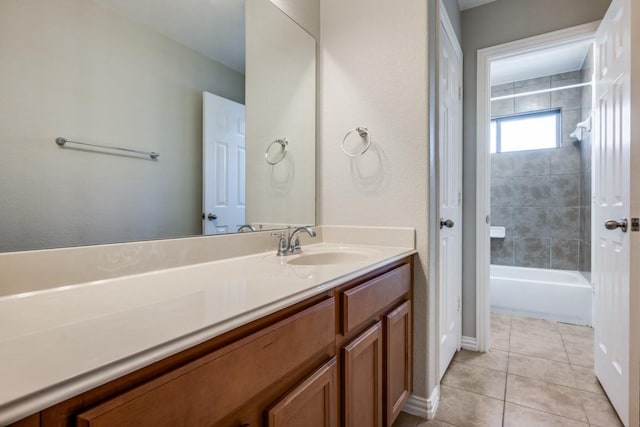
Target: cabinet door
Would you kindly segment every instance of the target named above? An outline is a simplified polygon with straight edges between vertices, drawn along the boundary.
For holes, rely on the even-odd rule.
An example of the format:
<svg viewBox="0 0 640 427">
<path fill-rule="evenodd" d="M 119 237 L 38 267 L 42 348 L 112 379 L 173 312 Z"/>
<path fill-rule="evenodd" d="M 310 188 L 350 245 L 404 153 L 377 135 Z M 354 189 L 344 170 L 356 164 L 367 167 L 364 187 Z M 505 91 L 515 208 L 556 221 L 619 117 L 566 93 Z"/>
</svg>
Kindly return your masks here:
<svg viewBox="0 0 640 427">
<path fill-rule="evenodd" d="M 385 426 L 390 427 L 398 416 L 411 391 L 412 371 L 411 373 L 412 361 L 411 302 L 407 301 L 384 317 L 385 353 Z"/>
<path fill-rule="evenodd" d="M 267 418 L 269 427 L 289 427 L 294 426 L 317 427 L 337 427 L 337 375 L 336 358 L 334 357 L 286 395 L 269 410 Z"/>
<path fill-rule="evenodd" d="M 378 321 L 374 326 L 365 331 L 342 349 L 342 353 L 344 364 L 344 374 L 343 413 L 345 427 L 382 426 L 382 325 Z"/>
</svg>

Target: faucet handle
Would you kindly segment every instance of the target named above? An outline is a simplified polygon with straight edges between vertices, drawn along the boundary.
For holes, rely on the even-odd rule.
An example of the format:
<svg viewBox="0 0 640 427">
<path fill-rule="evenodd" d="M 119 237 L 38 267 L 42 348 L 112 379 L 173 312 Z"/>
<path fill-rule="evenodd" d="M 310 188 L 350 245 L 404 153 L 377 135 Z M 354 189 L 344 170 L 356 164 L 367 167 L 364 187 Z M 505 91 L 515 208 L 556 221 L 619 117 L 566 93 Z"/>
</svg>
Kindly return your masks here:
<svg viewBox="0 0 640 427">
<path fill-rule="evenodd" d="M 287 240 L 285 237 L 285 233 L 283 232 L 272 232 L 271 235 L 273 237 L 279 238 L 278 245 L 277 256 L 283 256 L 287 255 Z"/>
<path fill-rule="evenodd" d="M 301 251 L 301 247 L 300 240 L 298 235 L 295 235 L 295 239 L 291 243 L 291 245 L 289 249 L 290 253 L 297 253 Z"/>
</svg>

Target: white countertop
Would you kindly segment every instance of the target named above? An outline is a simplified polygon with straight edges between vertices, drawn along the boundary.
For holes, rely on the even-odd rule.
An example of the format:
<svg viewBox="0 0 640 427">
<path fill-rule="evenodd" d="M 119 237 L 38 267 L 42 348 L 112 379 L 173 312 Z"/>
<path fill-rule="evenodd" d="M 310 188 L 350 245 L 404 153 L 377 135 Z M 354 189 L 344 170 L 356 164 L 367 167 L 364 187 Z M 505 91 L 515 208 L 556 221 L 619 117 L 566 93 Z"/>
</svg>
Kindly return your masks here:
<svg viewBox="0 0 640 427">
<path fill-rule="evenodd" d="M 57 403 L 259 318 L 334 287 L 388 263 L 416 253 L 413 248 L 354 245 L 347 245 L 368 254 L 368 261 L 329 265 L 291 265 L 285 262 L 299 256 L 277 257 L 271 252 L 169 269 L 0 298 L 0 425 L 15 421 Z M 342 245 L 323 243 L 305 246 L 305 253 L 338 250 Z"/>
</svg>

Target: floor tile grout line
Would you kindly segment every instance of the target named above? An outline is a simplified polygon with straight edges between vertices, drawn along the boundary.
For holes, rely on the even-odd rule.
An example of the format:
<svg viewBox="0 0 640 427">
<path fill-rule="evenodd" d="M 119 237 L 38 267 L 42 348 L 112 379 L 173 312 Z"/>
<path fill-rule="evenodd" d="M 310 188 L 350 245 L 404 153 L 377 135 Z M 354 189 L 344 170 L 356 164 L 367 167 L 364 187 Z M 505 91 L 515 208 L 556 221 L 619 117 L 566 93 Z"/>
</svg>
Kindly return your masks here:
<svg viewBox="0 0 640 427">
<path fill-rule="evenodd" d="M 559 329 L 555 331 L 560 337 L 564 352 L 568 362 L 568 363 L 575 380 L 575 373 L 573 367 L 574 366 L 571 362 L 569 356 L 566 346 L 565 339 L 565 335 L 572 335 L 570 334 L 563 334 Z M 531 355 L 521 354 L 524 356 L 538 358 L 542 360 L 547 360 L 552 362 L 556 362 L 565 364 L 564 362 L 551 359 L 544 358 Z M 580 395 L 579 396 L 583 413 L 588 422 L 590 421 L 585 409 L 584 405 L 584 401 Z M 579 392 L 595 393 L 575 387 L 571 387 L 564 385 L 560 384 L 556 384 L 570 389 L 575 390 Z M 531 379 L 541 381 L 548 384 L 555 384 L 544 380 L 540 379 L 525 377 Z M 518 354 L 522 353 L 513 352 L 509 351 L 509 364 L 511 357 L 511 353 Z M 520 375 L 514 374 L 508 371 L 508 375 L 514 375 L 524 377 Z M 507 400 L 506 395 L 505 396 L 505 408 Z M 578 338 L 584 338 L 583 336 Z"/>
<path fill-rule="evenodd" d="M 518 356 L 528 357 L 544 361 L 558 363 L 569 366 L 571 371 L 574 378 L 575 379 L 576 374 L 574 369 L 575 367 L 594 370 L 590 367 L 582 366 L 555 360 L 514 352 L 509 352 L 508 367 L 509 369 L 511 358 L 512 353 Z M 512 373 L 508 368 L 507 375 L 514 375 L 526 378 L 543 381 L 552 384 L 564 386 L 575 390 L 598 394 L 598 392 L 593 392 L 593 391 L 578 387 L 576 382 L 576 388 L 565 384 L 555 383 L 538 378 L 530 377 L 523 375 Z"/>
<path fill-rule="evenodd" d="M 514 354 L 518 356 L 530 357 L 535 359 L 547 361 L 560 363 L 562 364 L 571 366 L 571 363 L 543 357 L 539 356 L 522 353 L 516 352 L 509 352 L 509 354 Z"/>
<path fill-rule="evenodd" d="M 474 394 L 480 396 L 495 400 L 495 401 L 504 402 L 504 401 L 498 398 L 490 396 L 474 391 L 447 384 L 441 384 L 447 387 L 454 388 L 454 389 Z"/>
<path fill-rule="evenodd" d="M 511 354 L 512 353 L 516 355 L 524 356 L 533 357 L 544 360 L 546 360 L 554 362 L 562 363 L 570 365 L 570 362 L 566 363 L 562 361 L 554 359 L 546 358 L 529 354 L 518 352 L 512 351 L 508 352 Z"/>
<path fill-rule="evenodd" d="M 580 392 L 585 392 L 593 394 L 598 394 L 598 393 L 574 387 L 572 387 L 562 384 L 555 383 L 542 379 L 529 377 L 522 375 L 509 372 L 509 373 L 506 374 L 509 375 L 515 376 L 520 378 L 524 378 L 530 380 L 542 382 L 553 386 L 558 386 L 566 388 Z"/>
<path fill-rule="evenodd" d="M 586 419 L 587 419 L 587 423 L 591 424 L 591 421 L 587 413 L 584 399 L 583 399 L 582 395 L 579 395 L 580 399 L 581 407 Z M 568 360 L 570 361 L 569 355 L 567 350 L 565 341 L 564 337 L 561 337 L 564 350 Z M 571 367 L 572 373 L 573 371 L 573 367 Z"/>
<path fill-rule="evenodd" d="M 584 409 L 584 402 L 581 396 L 578 396 L 580 400 L 584 416 L 587 421 L 586 423 L 582 421 L 571 418 L 551 412 L 547 410 L 544 410 L 523 404 L 507 400 L 505 395 L 505 409 L 507 403 L 516 405 L 524 407 L 532 410 L 567 419 L 580 422 L 584 424 L 589 424 L 589 418 L 586 413 Z M 532 378 L 525 377 L 518 375 L 512 374 L 508 374 L 515 376 L 528 379 Z M 548 384 L 557 385 L 552 383 L 541 380 L 536 380 L 539 381 L 544 382 Z M 575 391 L 581 391 L 580 389 Z"/>
<path fill-rule="evenodd" d="M 456 363 L 475 368 L 478 368 L 485 369 L 498 372 L 504 373 L 508 372 L 502 370 L 489 367 L 473 363 L 470 363 L 466 361 L 461 361 L 454 358 L 451 363 Z"/>
<path fill-rule="evenodd" d="M 507 376 L 505 385 L 505 389 L 503 413 L 503 427 L 506 413 L 507 395 L 507 391 L 509 375 L 512 375 L 522 377 L 524 376 L 511 373 L 509 368 L 510 368 L 511 357 L 512 353 L 517 355 L 521 355 L 521 353 L 511 351 L 511 338 L 513 331 L 512 325 L 513 323 L 513 316 L 510 317 L 509 340 L 509 346 L 507 366 Z M 564 338 L 561 333 L 557 331 L 562 343 L 563 349 L 568 363 L 575 380 L 575 375 L 570 361 L 564 340 Z M 583 414 L 588 424 L 590 421 L 584 406 L 584 401 L 580 395 L 577 397 L 579 397 Z M 544 360 L 555 361 L 552 359 L 548 359 L 535 356 L 526 355 L 522 354 L 523 356 L 534 357 Z M 561 386 L 569 388 L 573 390 L 582 391 L 582 390 L 560 385 Z M 537 380 L 549 384 L 555 384 L 542 380 Z M 534 407 L 529 409 L 537 410 Z M 557 361 L 561 364 L 565 362 Z M 533 378 L 523 377 L 525 378 L 531 379 Z M 550 413 L 548 414 L 557 415 Z M 539 411 L 542 412 L 547 412 L 543 411 Z"/>
<path fill-rule="evenodd" d="M 507 352 L 507 371 L 505 377 L 505 381 L 504 394 L 503 403 L 502 426 L 505 427 L 506 412 L 507 394 L 508 380 L 510 363 L 511 356 L 510 347 L 512 328 L 512 322 L 513 318 L 511 315 L 509 318 L 509 339 L 508 346 L 509 350 Z"/>
<path fill-rule="evenodd" d="M 564 365 L 569 365 L 572 374 L 575 380 L 576 376 L 575 368 L 580 368 L 593 370 L 593 366 L 586 366 L 572 363 L 567 348 L 566 340 L 572 338 L 589 340 L 594 338 L 588 334 L 579 333 L 579 328 L 575 331 L 562 332 L 559 326 L 562 322 L 553 322 L 555 328 L 549 331 L 559 336 L 567 362 L 528 354 L 511 351 L 511 343 L 513 335 L 513 320 L 514 316 L 509 316 L 509 327 L 507 343 L 507 350 L 501 349 L 496 349 L 507 353 L 507 366 L 503 406 L 503 411 L 502 424 L 504 427 L 506 411 L 506 404 L 518 405 L 536 411 L 565 419 L 579 422 L 586 425 L 591 425 L 591 421 L 588 416 L 585 407 L 585 402 L 582 397 L 584 392 L 590 395 L 599 395 L 600 393 L 578 387 L 577 381 L 575 387 L 550 382 L 543 379 L 527 377 L 522 375 L 514 374 L 510 372 L 512 354 L 543 360 L 560 363 Z M 508 401 L 507 398 L 508 376 L 513 375 L 519 377 L 541 382 L 550 385 L 554 385 L 566 388 L 577 392 L 580 400 L 582 412 L 586 420 L 586 422 L 545 411 Z M 453 386 L 448 386 L 456 389 L 497 400 L 496 398 L 468 390 L 458 388 Z M 476 365 L 472 363 L 458 362 L 470 366 L 502 372 L 502 371 L 484 366 Z"/>
<path fill-rule="evenodd" d="M 585 425 L 590 425 L 589 422 L 584 422 L 576 420 L 572 418 L 567 417 L 563 415 L 559 415 L 554 413 L 527 406 L 519 403 L 509 402 L 504 402 L 506 407 L 506 403 L 535 411 L 539 412 L 556 417 L 562 418 L 562 419 L 581 423 Z M 588 421 L 588 418 L 585 413 L 585 417 Z"/>
</svg>

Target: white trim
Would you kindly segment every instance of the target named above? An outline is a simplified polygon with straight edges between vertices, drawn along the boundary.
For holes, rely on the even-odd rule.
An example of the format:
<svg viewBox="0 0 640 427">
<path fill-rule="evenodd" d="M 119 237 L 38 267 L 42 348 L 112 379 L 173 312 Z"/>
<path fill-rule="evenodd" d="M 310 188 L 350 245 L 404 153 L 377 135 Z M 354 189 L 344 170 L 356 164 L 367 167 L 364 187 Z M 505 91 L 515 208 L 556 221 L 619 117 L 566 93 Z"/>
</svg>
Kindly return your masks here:
<svg viewBox="0 0 640 427">
<path fill-rule="evenodd" d="M 427 419 L 434 419 L 440 400 L 440 386 L 436 386 L 428 399 L 414 395 L 411 395 L 408 399 L 403 408 L 404 412 Z"/>
<path fill-rule="evenodd" d="M 640 251 L 640 236 L 632 232 L 631 243 L 631 260 L 630 283 L 630 350 L 630 380 L 631 390 L 629 400 L 631 418 L 628 425 L 640 425 L 640 311 L 636 308 L 640 307 L 640 264 L 634 261 L 639 259 Z M 631 178 L 631 201 L 632 215 L 637 216 L 640 211 L 640 191 L 635 183 L 639 182 L 640 170 L 635 166 L 639 163 L 640 147 L 640 140 L 637 136 L 640 130 L 640 110 L 637 106 L 640 101 L 640 72 L 640 46 L 637 42 L 640 31 L 636 23 L 640 21 L 640 8 L 636 1 L 631 6 L 631 63 L 632 91 L 631 95 L 632 111 L 631 121 L 632 125 L 632 133 L 635 137 L 631 143 L 631 159 L 633 167 Z"/>
<path fill-rule="evenodd" d="M 599 25 L 598 21 L 508 43 L 478 50 L 477 69 L 477 96 L 476 141 L 477 145 L 476 208 L 476 338 L 478 351 L 485 352 L 490 349 L 490 308 L 489 285 L 490 243 L 489 231 L 490 193 L 490 159 L 488 146 L 489 136 L 490 106 L 490 65 L 492 61 L 567 43 L 573 41 L 592 39 Z"/>
<path fill-rule="evenodd" d="M 478 351 L 478 344 L 476 338 L 466 336 L 462 336 L 462 349 L 463 349 L 476 352 Z"/>
<path fill-rule="evenodd" d="M 444 5 L 443 0 L 439 0 L 440 2 L 439 12 L 440 18 L 440 22 L 443 26 L 447 35 L 452 42 L 454 48 L 459 56 L 462 57 L 463 55 L 462 49 L 456 33 Z"/>
</svg>

